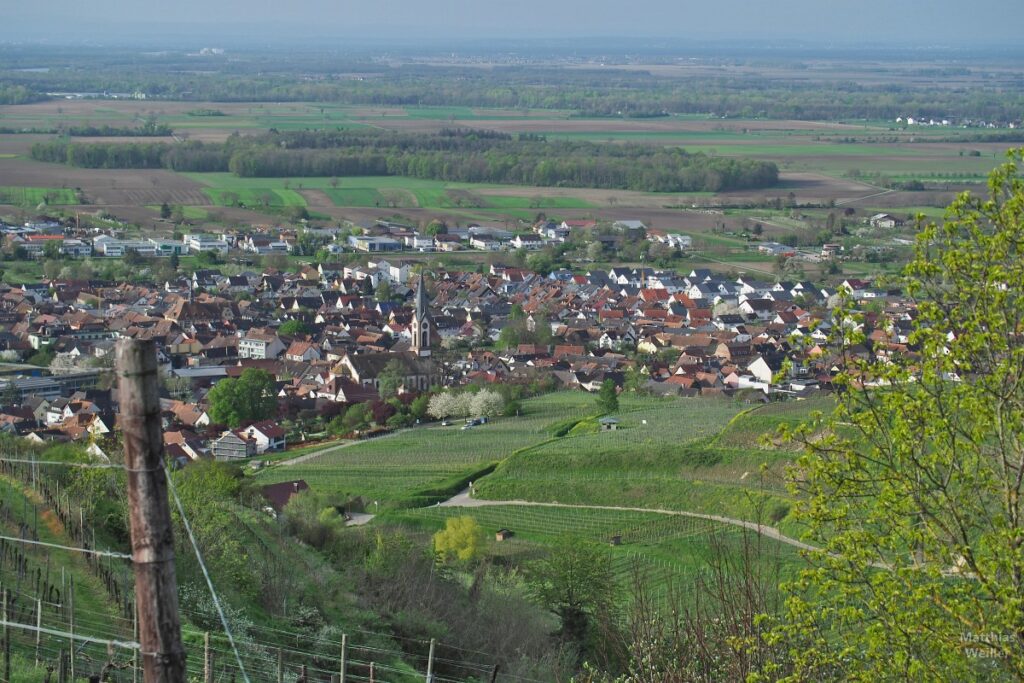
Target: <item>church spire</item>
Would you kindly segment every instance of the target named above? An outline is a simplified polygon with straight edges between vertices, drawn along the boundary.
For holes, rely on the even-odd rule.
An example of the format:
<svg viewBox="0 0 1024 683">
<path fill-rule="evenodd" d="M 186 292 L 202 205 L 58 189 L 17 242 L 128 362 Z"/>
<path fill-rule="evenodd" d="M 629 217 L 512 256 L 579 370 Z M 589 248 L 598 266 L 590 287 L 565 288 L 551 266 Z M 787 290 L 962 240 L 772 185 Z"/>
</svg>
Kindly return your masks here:
<svg viewBox="0 0 1024 683">
<path fill-rule="evenodd" d="M 421 271 L 419 277 L 415 301 L 415 315 L 417 319 L 424 319 L 429 315 L 428 306 L 428 302 L 424 278 Z"/>
<path fill-rule="evenodd" d="M 428 299 L 424 277 L 420 272 L 415 299 L 415 310 L 412 327 L 412 339 L 411 350 L 422 358 L 431 355 L 432 333 Z"/>
</svg>

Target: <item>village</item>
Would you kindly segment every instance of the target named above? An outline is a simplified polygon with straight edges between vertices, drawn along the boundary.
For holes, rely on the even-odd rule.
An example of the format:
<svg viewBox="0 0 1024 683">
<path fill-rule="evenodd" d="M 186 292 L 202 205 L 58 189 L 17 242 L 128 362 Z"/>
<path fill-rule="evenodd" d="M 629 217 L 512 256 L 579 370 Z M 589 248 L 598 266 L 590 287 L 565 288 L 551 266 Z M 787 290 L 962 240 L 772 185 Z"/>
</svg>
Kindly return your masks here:
<svg viewBox="0 0 1024 683">
<path fill-rule="evenodd" d="M 474 270 L 432 269 L 392 251 L 462 247 L 491 251 L 532 250 L 594 228 L 595 221 L 539 221 L 528 235 L 475 227 L 428 235 L 383 223 L 342 243 L 331 241 L 328 253 L 366 253 L 345 263 L 313 262 L 293 268 L 264 267 L 229 275 L 215 267 L 183 271 L 176 279 L 152 283 L 59 279 L 2 287 L 0 429 L 36 442 L 83 441 L 99 456 L 105 440 L 116 439 L 118 407 L 110 389 L 113 346 L 119 338 L 155 339 L 163 369 L 165 448 L 181 465 L 199 458 L 234 460 L 287 451 L 341 435 L 358 437 L 413 425 L 431 417 L 421 406 L 410 412 L 410 402 L 419 396 L 468 385 L 518 388 L 514 396 L 561 389 L 597 391 L 609 380 L 618 388 L 666 396 L 708 396 L 744 392 L 763 402 L 829 391 L 843 363 L 830 343 L 834 308 L 841 301 L 861 302 L 867 345 L 859 348 L 864 357 L 904 352 L 914 310 L 900 295 L 859 279 L 841 278 L 830 284 L 725 274 L 707 269 L 676 270 L 626 266 L 576 271 L 560 268 L 543 275 L 521 265 L 481 264 Z M 5 228 L 8 248 L 31 257 L 56 252 L 63 260 L 93 254 L 177 257 L 196 252 L 273 254 L 293 249 L 295 233 L 232 235 L 185 234 L 181 240 L 116 239 L 109 234 L 71 236 L 58 220 Z M 229 426 L 210 414 L 210 393 L 219 381 L 239 378 L 250 368 L 273 377 L 276 405 L 263 416 L 242 416 Z M 610 236 L 642 230 L 646 239 L 685 251 L 692 244 L 689 235 L 649 230 L 639 221 L 618 221 Z M 366 418 L 340 423 L 345 410 L 358 404 Z M 894 216 L 871 216 L 872 224 L 895 225 Z"/>
</svg>

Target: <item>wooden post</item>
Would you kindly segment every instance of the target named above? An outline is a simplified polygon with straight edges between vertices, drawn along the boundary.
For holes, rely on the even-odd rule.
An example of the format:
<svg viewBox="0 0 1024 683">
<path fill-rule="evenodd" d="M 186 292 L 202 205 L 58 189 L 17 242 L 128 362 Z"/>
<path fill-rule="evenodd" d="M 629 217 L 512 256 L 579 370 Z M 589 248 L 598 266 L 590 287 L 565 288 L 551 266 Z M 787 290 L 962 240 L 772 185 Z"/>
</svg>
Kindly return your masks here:
<svg viewBox="0 0 1024 683">
<path fill-rule="evenodd" d="M 137 648 L 133 650 L 132 659 L 132 683 L 137 683 L 138 679 L 139 665 L 139 650 Z M 133 639 L 138 643 L 138 618 L 137 609 L 133 609 Z"/>
<path fill-rule="evenodd" d="M 283 653 L 280 647 L 277 650 L 277 683 L 283 683 L 284 678 L 284 674 Z"/>
<path fill-rule="evenodd" d="M 371 661 L 369 665 L 369 683 L 375 683 L 375 663 Z"/>
<path fill-rule="evenodd" d="M 339 683 L 346 683 L 347 638 L 347 634 L 342 635 L 339 679 Z"/>
<path fill-rule="evenodd" d="M 3 617 L 5 622 L 3 631 L 4 647 L 4 683 L 10 683 L 11 679 L 10 644 L 10 630 L 8 624 L 10 620 L 10 615 L 7 590 L 5 588 L 2 595 L 3 603 Z"/>
<path fill-rule="evenodd" d="M 499 665 L 495 664 L 492 669 L 491 674 L 489 679 L 489 683 L 496 683 L 499 669 Z"/>
<path fill-rule="evenodd" d="M 72 682 L 75 680 L 75 640 L 74 636 L 75 624 L 74 615 L 75 617 L 74 598 L 74 579 L 72 575 L 69 585 L 69 601 L 70 619 L 69 623 L 70 657 L 70 667 L 69 665 L 70 678 Z"/>
<path fill-rule="evenodd" d="M 433 683 L 434 679 L 433 670 L 434 662 L 435 646 L 436 642 L 434 638 L 431 638 L 429 645 L 428 661 L 427 666 L 426 683 Z"/>
<path fill-rule="evenodd" d="M 116 375 L 119 386 L 119 404 L 124 445 L 139 637 L 145 683 L 181 683 L 186 680 L 186 657 L 181 640 L 173 536 L 167 493 L 167 475 L 164 469 L 156 352 L 155 342 L 125 339 L 118 342 L 116 349 Z"/>
<path fill-rule="evenodd" d="M 41 636 L 42 634 L 41 630 L 42 618 L 41 619 L 42 602 L 40 598 L 37 598 L 36 630 L 35 645 L 35 665 L 39 667 L 39 656 L 41 644 Z"/>
<path fill-rule="evenodd" d="M 213 677 L 211 654 L 210 645 L 210 633 L 205 631 L 204 636 L 204 683 L 212 683 Z"/>
<path fill-rule="evenodd" d="M 58 668 L 58 683 L 66 683 L 67 677 L 67 671 L 65 653 L 63 649 L 59 649 Z"/>
</svg>

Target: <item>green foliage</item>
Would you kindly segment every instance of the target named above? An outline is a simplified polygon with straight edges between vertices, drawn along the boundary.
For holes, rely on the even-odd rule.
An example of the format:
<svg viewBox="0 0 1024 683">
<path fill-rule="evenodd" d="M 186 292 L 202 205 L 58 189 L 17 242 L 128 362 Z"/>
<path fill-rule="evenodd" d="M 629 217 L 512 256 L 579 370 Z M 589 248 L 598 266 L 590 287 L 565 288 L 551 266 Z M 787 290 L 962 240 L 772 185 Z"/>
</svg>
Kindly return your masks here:
<svg viewBox="0 0 1024 683">
<path fill-rule="evenodd" d="M 619 407 L 619 402 L 617 392 L 617 388 L 613 380 L 606 379 L 602 384 L 597 396 L 597 407 L 600 412 L 605 414 L 616 412 Z"/>
<path fill-rule="evenodd" d="M 272 417 L 277 412 L 276 386 L 273 376 L 262 370 L 247 367 L 238 379 L 226 378 L 216 383 L 207 396 L 210 417 L 214 422 L 234 427 L 240 426 L 244 423 L 259 421 Z"/>
<path fill-rule="evenodd" d="M 561 624 L 560 636 L 571 642 L 583 643 L 592 620 L 598 613 L 608 610 L 614 598 L 616 587 L 609 556 L 598 545 L 566 535 L 546 558 L 538 561 L 529 567 L 528 582 L 539 601 L 559 617 Z"/>
<path fill-rule="evenodd" d="M 919 353 L 888 360 L 855 360 L 837 379 L 842 388 L 835 411 L 796 430 L 793 436 L 807 451 L 799 460 L 800 499 L 792 513 L 822 550 L 811 554 L 812 566 L 788 587 L 787 610 L 771 637 L 800 653 L 792 680 L 1016 680 L 1024 676 L 1023 632 L 1024 556 L 1019 550 L 1024 528 L 1020 511 L 1022 466 L 1018 436 L 1024 429 L 1024 389 L 1017 380 L 1024 355 L 1019 322 L 1024 312 L 1024 184 L 1020 173 L 1021 151 L 1014 151 L 1010 162 L 991 173 L 989 199 L 963 194 L 950 206 L 945 223 L 921 226 L 913 260 L 903 272 L 907 292 L 919 306 L 910 340 Z M 844 347 L 862 342 L 864 334 L 845 321 L 857 320 L 858 313 L 846 305 L 837 312 Z M 776 678 L 776 671 L 765 669 L 764 680 Z"/>
<path fill-rule="evenodd" d="M 447 519 L 443 530 L 436 533 L 433 537 L 434 550 L 445 561 L 457 560 L 462 563 L 469 563 L 479 558 L 485 547 L 485 541 L 484 532 L 474 518 L 470 516 L 462 516 Z"/>
<path fill-rule="evenodd" d="M 307 324 L 301 320 L 294 319 L 283 322 L 278 329 L 278 335 L 292 337 L 306 335 L 310 333 L 310 330 Z"/>
<path fill-rule="evenodd" d="M 55 357 L 55 352 L 49 347 L 44 347 L 36 352 L 25 361 L 29 364 L 41 367 L 48 367 L 53 361 Z"/>
</svg>

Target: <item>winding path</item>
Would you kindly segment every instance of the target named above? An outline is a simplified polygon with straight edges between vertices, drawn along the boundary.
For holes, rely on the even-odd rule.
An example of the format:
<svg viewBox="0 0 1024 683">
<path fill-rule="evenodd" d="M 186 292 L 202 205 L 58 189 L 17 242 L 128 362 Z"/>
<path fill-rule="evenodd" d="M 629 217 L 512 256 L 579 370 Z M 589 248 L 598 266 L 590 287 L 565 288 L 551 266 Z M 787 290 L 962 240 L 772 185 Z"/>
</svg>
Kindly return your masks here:
<svg viewBox="0 0 1024 683">
<path fill-rule="evenodd" d="M 739 527 L 754 531 L 763 536 L 800 549 L 812 551 L 820 549 L 785 535 L 776 528 L 740 519 L 702 513 L 654 508 L 591 505 L 587 504 L 570 504 L 554 502 L 536 502 L 520 500 L 489 500 L 470 497 L 470 490 L 468 488 L 446 501 L 437 504 L 441 507 L 464 507 L 468 508 L 509 505 L 536 507 L 549 507 L 579 509 L 592 509 L 613 511 L 638 512 L 687 517 L 707 520 Z"/>
</svg>

